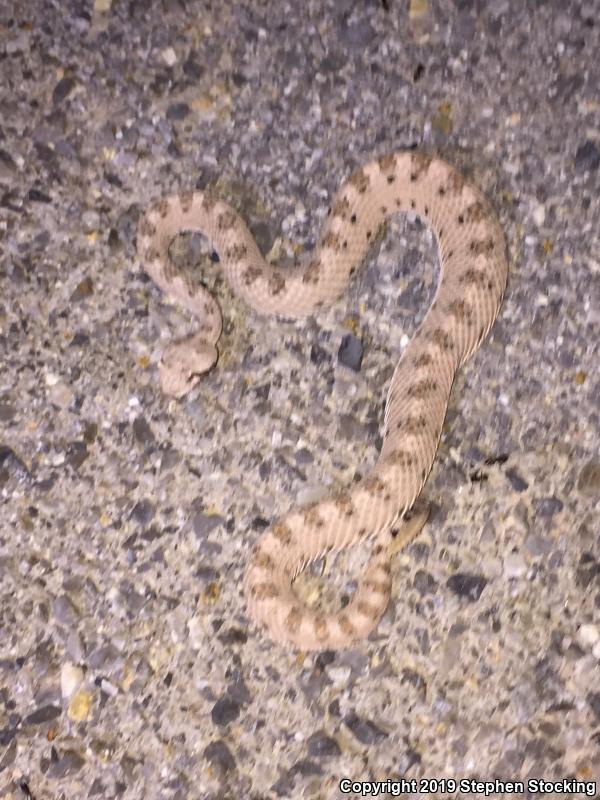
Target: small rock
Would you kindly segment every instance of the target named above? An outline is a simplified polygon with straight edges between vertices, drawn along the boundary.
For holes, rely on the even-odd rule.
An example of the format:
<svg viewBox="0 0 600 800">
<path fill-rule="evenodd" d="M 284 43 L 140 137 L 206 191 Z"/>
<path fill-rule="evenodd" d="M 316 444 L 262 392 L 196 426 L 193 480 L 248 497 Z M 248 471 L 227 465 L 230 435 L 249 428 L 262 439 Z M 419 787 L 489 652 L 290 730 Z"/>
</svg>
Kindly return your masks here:
<svg viewBox="0 0 600 800">
<path fill-rule="evenodd" d="M 537 513 L 545 517 L 551 517 L 563 509 L 563 503 L 558 497 L 553 496 L 551 497 L 542 498 L 537 505 Z"/>
<path fill-rule="evenodd" d="M 203 619 L 200 616 L 196 615 L 190 618 L 187 622 L 187 633 L 190 646 L 195 650 L 200 650 L 206 640 L 206 631 Z"/>
<path fill-rule="evenodd" d="M 102 226 L 101 218 L 99 212 L 94 209 L 88 209 L 81 214 L 80 223 L 81 227 L 85 233 L 90 234 L 97 232 Z M 91 284 L 91 278 L 87 278 L 84 280 L 89 280 Z"/>
<path fill-rule="evenodd" d="M 319 765 L 309 759 L 301 759 L 294 764 L 293 764 L 290 770 L 291 774 L 299 774 L 305 777 L 313 775 L 322 775 L 323 771 Z"/>
<path fill-rule="evenodd" d="M 420 568 L 415 574 L 413 582 L 414 588 L 422 595 L 429 594 L 433 594 L 436 592 L 438 584 L 430 573 Z"/>
<path fill-rule="evenodd" d="M 326 734 L 324 730 L 320 730 L 311 735 L 307 741 L 307 747 L 309 755 L 316 757 L 331 757 L 341 755 L 340 747 L 334 739 Z"/>
<path fill-rule="evenodd" d="M 586 648 L 593 647 L 600 639 L 600 630 L 596 625 L 590 624 L 584 624 L 579 627 L 578 636 L 581 644 Z"/>
<path fill-rule="evenodd" d="M 353 50 L 361 50 L 369 45 L 377 35 L 377 33 L 368 21 L 363 19 L 355 22 L 346 23 L 342 25 L 341 36 L 341 40 Z"/>
<path fill-rule="evenodd" d="M 553 546 L 551 541 L 537 534 L 530 534 L 525 540 L 524 544 L 526 549 L 532 556 L 536 557 L 548 555 L 552 550 Z"/>
<path fill-rule="evenodd" d="M 166 114 L 167 119 L 176 121 L 181 120 L 188 116 L 190 112 L 190 108 L 188 104 L 184 102 L 180 102 L 172 104 L 168 108 Z"/>
<path fill-rule="evenodd" d="M 53 91 L 52 99 L 54 107 L 60 105 L 64 99 L 68 96 L 75 86 L 76 82 L 72 77 L 63 77 L 56 85 Z"/>
<path fill-rule="evenodd" d="M 592 692 L 587 695 L 587 701 L 598 722 L 600 722 L 600 692 Z"/>
<path fill-rule="evenodd" d="M 348 334 L 343 337 L 338 353 L 338 362 L 358 372 L 361 368 L 363 353 L 363 346 L 361 340 L 352 334 Z"/>
<path fill-rule="evenodd" d="M 335 661 L 335 652 L 330 650 L 324 650 L 319 653 L 315 661 L 317 667 L 323 670 L 329 665 Z"/>
<path fill-rule="evenodd" d="M 195 536 L 202 539 L 207 537 L 214 529 L 225 522 L 224 518 L 217 514 L 208 514 L 201 512 L 195 514 L 192 520 L 192 526 Z"/>
<path fill-rule="evenodd" d="M 368 719 L 363 719 L 359 717 L 355 713 L 351 713 L 344 719 L 344 723 L 358 740 L 364 744 L 374 744 L 388 737 L 388 733 L 379 728 L 375 723 Z"/>
<path fill-rule="evenodd" d="M 544 223 L 546 213 L 545 208 L 541 203 L 534 208 L 532 215 L 535 222 L 538 227 L 542 227 Z"/>
<path fill-rule="evenodd" d="M 82 722 L 90 719 L 94 696 L 92 692 L 84 690 L 79 690 L 72 698 L 69 704 L 68 711 L 68 715 L 71 720 L 78 722 Z"/>
<path fill-rule="evenodd" d="M 504 573 L 507 578 L 520 578 L 527 574 L 528 566 L 525 560 L 521 554 L 517 552 L 508 553 L 504 560 Z"/>
<path fill-rule="evenodd" d="M 161 54 L 162 59 L 167 66 L 172 67 L 177 63 L 177 55 L 175 51 L 172 47 L 168 47 L 163 50 Z"/>
<path fill-rule="evenodd" d="M 82 682 L 85 674 L 81 668 L 67 661 L 61 668 L 61 693 L 63 698 L 68 699 L 78 689 Z"/>
<path fill-rule="evenodd" d="M 466 573 L 458 573 L 448 578 L 447 585 L 452 592 L 473 602 L 479 599 L 484 588 L 487 583 L 487 579 L 484 576 Z"/>
<path fill-rule="evenodd" d="M 522 492 L 528 489 L 529 485 L 517 472 L 514 468 L 508 468 L 505 473 L 511 484 L 514 490 L 518 492 Z"/>
<path fill-rule="evenodd" d="M 110 642 L 100 646 L 91 652 L 88 658 L 88 666 L 92 669 L 98 671 L 110 672 L 118 670 L 122 666 L 123 658 L 121 654 L 115 645 Z"/>
<path fill-rule="evenodd" d="M 600 165 L 600 152 L 596 144 L 590 140 L 586 140 L 577 150 L 575 158 L 575 166 L 582 171 L 589 170 L 596 170 Z"/>
<path fill-rule="evenodd" d="M 227 773 L 235 769 L 236 763 L 234 758 L 226 743 L 221 739 L 209 743 L 203 752 L 204 757 L 210 762 L 212 766 L 216 768 L 223 774 Z"/>
<path fill-rule="evenodd" d="M 31 477 L 31 474 L 25 463 L 21 460 L 11 448 L 6 445 L 0 445 L 0 471 L 6 471 L 7 476 L 12 475 L 20 480 Z"/>
<path fill-rule="evenodd" d="M 4 149 L 0 148 L 0 164 L 5 168 L 7 172 L 16 172 L 17 168 L 16 164 L 13 159 L 11 155 Z"/>
<path fill-rule="evenodd" d="M 600 462 L 589 461 L 582 469 L 579 476 L 577 486 L 578 491 L 583 494 L 589 496 L 596 496 L 600 495 Z"/>
<path fill-rule="evenodd" d="M 16 414 L 16 408 L 8 403 L 0 402 L 0 422 L 7 422 L 11 420 Z"/>
<path fill-rule="evenodd" d="M 35 710 L 23 720 L 23 725 L 37 725 L 49 722 L 61 716 L 62 712 L 61 708 L 53 705 L 47 705 Z"/>
<path fill-rule="evenodd" d="M 75 625 L 79 619 L 80 615 L 78 610 L 74 604 L 68 596 L 63 594 L 59 596 L 53 601 L 52 608 L 52 612 L 57 621 L 64 625 L 71 626 Z"/>
<path fill-rule="evenodd" d="M 311 347 L 310 358 L 311 362 L 318 365 L 328 362 L 330 359 L 329 354 L 322 346 L 315 342 Z"/>
<path fill-rule="evenodd" d="M 197 81 L 202 77 L 205 71 L 205 67 L 199 63 L 196 57 L 196 53 L 192 50 L 184 63 L 183 68 L 184 73 L 189 77 Z"/>
<path fill-rule="evenodd" d="M 47 393 L 48 400 L 54 405 L 62 409 L 66 409 L 70 407 L 74 398 L 74 393 L 72 388 L 62 381 L 60 381 L 55 384 L 50 386 Z"/>
<path fill-rule="evenodd" d="M 409 18 L 412 20 L 422 17 L 428 13 L 429 9 L 429 0 L 410 0 L 409 7 Z"/>
<path fill-rule="evenodd" d="M 66 645 L 66 654 L 74 663 L 82 662 L 85 660 L 86 652 L 85 645 L 80 633 L 76 630 L 71 630 L 67 638 Z"/>
<path fill-rule="evenodd" d="M 73 469 L 77 470 L 85 461 L 88 457 L 89 453 L 85 442 L 76 442 L 78 441 L 69 443 L 66 452 L 67 462 Z"/>
<path fill-rule="evenodd" d="M 235 720 L 239 716 L 241 708 L 239 702 L 227 695 L 220 698 L 215 704 L 211 712 L 211 716 L 212 720 L 215 725 L 224 726 Z"/>
<path fill-rule="evenodd" d="M 33 202 L 46 203 L 52 203 L 52 198 L 46 193 L 37 188 L 33 187 L 27 192 L 27 198 Z"/>
<path fill-rule="evenodd" d="M 351 668 L 346 665 L 340 665 L 332 664 L 325 667 L 325 671 L 327 675 L 334 684 L 341 685 L 345 685 L 347 684 L 351 674 Z"/>
<path fill-rule="evenodd" d="M 60 779 L 76 773 L 85 765 L 85 759 L 77 752 L 72 750 L 68 750 L 63 752 L 57 760 L 53 760 L 47 772 L 48 776 L 54 779 Z"/>
<path fill-rule="evenodd" d="M 151 446 L 155 444 L 156 440 L 153 431 L 144 417 L 138 416 L 133 422 L 133 431 L 136 440 L 145 446 Z"/>
<path fill-rule="evenodd" d="M 131 512 L 131 518 L 140 524 L 144 526 L 148 525 L 154 517 L 156 512 L 156 507 L 150 500 L 144 499 L 135 504 Z"/>
</svg>

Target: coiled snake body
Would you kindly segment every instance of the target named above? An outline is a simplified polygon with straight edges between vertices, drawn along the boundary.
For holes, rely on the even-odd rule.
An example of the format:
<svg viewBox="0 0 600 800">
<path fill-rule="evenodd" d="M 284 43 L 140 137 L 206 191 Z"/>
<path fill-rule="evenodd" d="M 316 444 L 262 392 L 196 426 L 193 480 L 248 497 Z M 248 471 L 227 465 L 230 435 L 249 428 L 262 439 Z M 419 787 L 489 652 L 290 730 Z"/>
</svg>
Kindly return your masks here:
<svg viewBox="0 0 600 800">
<path fill-rule="evenodd" d="M 440 437 L 453 380 L 459 366 L 480 346 L 498 314 L 508 274 L 505 238 L 496 217 L 483 195 L 446 162 L 408 150 L 369 163 L 356 171 L 337 193 L 312 258 L 302 266 L 283 270 L 266 263 L 245 223 L 231 207 L 203 192 L 182 193 L 162 200 L 145 214 L 138 229 L 139 260 L 156 283 L 200 319 L 199 329 L 192 338 L 168 346 L 160 366 L 163 391 L 180 398 L 216 363 L 222 313 L 207 290 L 193 285 L 172 263 L 167 250 L 176 234 L 195 229 L 208 237 L 217 252 L 232 290 L 258 312 L 299 318 L 339 298 L 386 218 L 397 211 L 413 212 L 430 224 L 438 240 L 441 266 L 437 292 L 425 318 L 398 361 L 388 392 L 382 450 L 372 472 L 354 486 L 316 503 L 293 510 L 270 527 L 255 546 L 246 572 L 245 589 L 249 613 L 274 639 L 305 650 L 342 648 L 371 633 L 386 609 L 390 594 L 391 529 L 401 524 L 419 494 L 431 468 Z M 370 560 L 351 602 L 337 613 L 322 615 L 301 603 L 291 587 L 295 576 L 314 560 L 366 538 L 374 540 Z M 401 526 L 401 539 L 406 542 L 421 528 L 424 516 Z"/>
</svg>

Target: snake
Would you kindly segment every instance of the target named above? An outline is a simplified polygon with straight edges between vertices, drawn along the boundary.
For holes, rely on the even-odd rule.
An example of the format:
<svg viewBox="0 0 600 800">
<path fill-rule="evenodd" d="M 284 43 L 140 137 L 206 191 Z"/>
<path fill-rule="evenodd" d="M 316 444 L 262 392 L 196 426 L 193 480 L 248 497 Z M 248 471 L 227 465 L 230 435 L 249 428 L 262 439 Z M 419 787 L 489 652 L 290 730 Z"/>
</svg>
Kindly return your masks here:
<svg viewBox="0 0 600 800">
<path fill-rule="evenodd" d="M 375 465 L 362 479 L 317 501 L 301 505 L 274 521 L 262 534 L 250 553 L 243 584 L 249 618 L 273 641 L 302 651 L 343 649 L 362 640 L 376 628 L 390 601 L 392 554 L 418 534 L 428 514 L 414 506 L 433 465 L 456 372 L 485 339 L 498 315 L 508 276 L 507 244 L 499 219 L 483 193 L 457 169 L 440 158 L 415 150 L 402 150 L 362 165 L 342 184 L 334 196 L 315 247 L 293 266 L 279 267 L 266 261 L 239 212 L 209 191 L 183 191 L 151 203 L 139 220 L 137 242 L 139 263 L 159 288 L 195 316 L 199 325 L 190 337 L 174 340 L 165 348 L 158 368 L 163 393 L 181 399 L 217 361 L 222 322 L 220 306 L 210 292 L 171 260 L 168 248 L 181 232 L 200 232 L 211 242 L 231 289 L 257 313 L 299 319 L 335 302 L 342 294 L 391 215 L 400 212 L 419 218 L 432 229 L 438 245 L 440 269 L 435 295 L 419 327 L 401 353 L 388 388 L 381 449 Z M 313 562 L 364 541 L 371 546 L 369 559 L 352 596 L 340 609 L 326 612 L 301 600 L 293 584 L 297 576 Z"/>
</svg>

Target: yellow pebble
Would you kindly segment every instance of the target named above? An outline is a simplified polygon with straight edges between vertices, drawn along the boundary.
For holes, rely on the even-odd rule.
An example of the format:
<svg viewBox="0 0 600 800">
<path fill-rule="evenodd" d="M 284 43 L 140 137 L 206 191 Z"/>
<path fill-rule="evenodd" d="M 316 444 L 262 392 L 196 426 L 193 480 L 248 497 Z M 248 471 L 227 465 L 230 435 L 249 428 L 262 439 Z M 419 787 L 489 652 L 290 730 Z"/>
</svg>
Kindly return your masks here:
<svg viewBox="0 0 600 800">
<path fill-rule="evenodd" d="M 85 690 L 81 690 L 74 695 L 69 705 L 68 712 L 69 719 L 79 722 L 88 720 L 90 718 L 93 701 L 93 694 L 90 692 Z"/>
</svg>

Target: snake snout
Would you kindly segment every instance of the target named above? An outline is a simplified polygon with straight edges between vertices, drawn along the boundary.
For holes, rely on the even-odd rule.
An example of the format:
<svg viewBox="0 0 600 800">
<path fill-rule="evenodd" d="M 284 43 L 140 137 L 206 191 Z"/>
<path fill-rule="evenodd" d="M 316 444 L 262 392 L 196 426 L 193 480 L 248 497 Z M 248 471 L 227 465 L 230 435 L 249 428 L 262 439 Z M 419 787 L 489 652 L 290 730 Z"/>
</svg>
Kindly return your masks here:
<svg viewBox="0 0 600 800">
<path fill-rule="evenodd" d="M 218 351 L 214 345 L 206 342 L 193 341 L 189 339 L 172 344 L 165 349 L 159 367 L 161 386 L 164 392 L 179 399 L 193 389 L 200 379 L 201 375 L 209 371 L 215 364 L 218 358 Z"/>
</svg>

